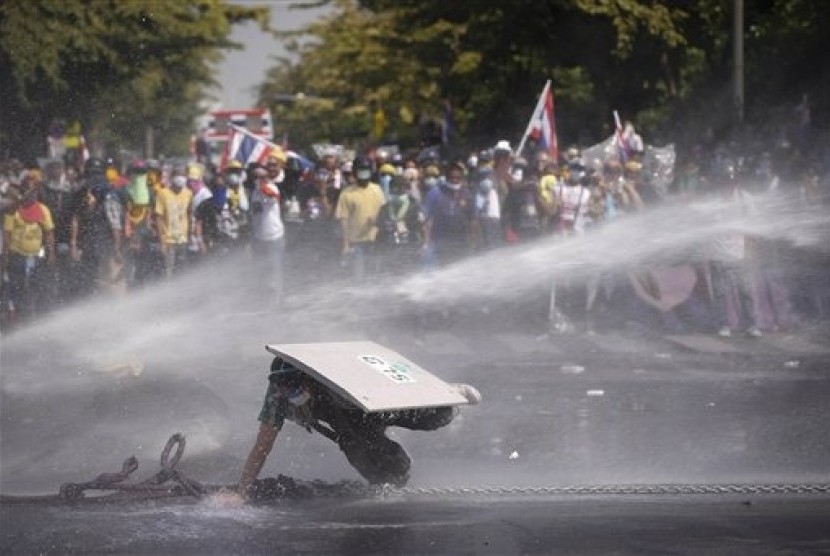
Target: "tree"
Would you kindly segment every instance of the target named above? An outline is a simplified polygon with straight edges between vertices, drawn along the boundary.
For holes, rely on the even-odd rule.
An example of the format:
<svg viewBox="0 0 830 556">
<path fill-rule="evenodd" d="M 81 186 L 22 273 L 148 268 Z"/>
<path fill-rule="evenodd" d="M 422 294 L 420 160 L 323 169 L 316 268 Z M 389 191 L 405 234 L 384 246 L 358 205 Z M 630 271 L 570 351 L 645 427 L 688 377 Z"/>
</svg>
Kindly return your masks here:
<svg viewBox="0 0 830 556">
<path fill-rule="evenodd" d="M 452 103 L 459 128 L 474 145 L 499 137 L 516 138 L 522 131 L 545 79 L 553 79 L 560 137 L 565 142 L 590 142 L 612 131 L 611 109 L 618 109 L 650 134 L 672 132 L 687 124 L 697 134 L 703 125 L 728 132 L 730 121 L 731 18 L 730 3 L 719 0 L 515 0 L 509 4 L 496 0 L 473 0 L 463 3 L 434 0 L 331 0 L 333 15 L 304 29 L 306 42 L 300 43 L 296 34 L 291 35 L 298 61 L 281 61 L 263 85 L 261 100 L 270 104 L 276 92 L 302 92 L 326 101 L 304 105 L 300 111 L 282 105 L 282 124 L 292 137 L 346 135 L 344 125 L 355 133 L 368 131 L 369 105 L 380 102 L 389 117 L 393 136 L 410 137 L 417 122 L 439 119 L 446 99 Z M 768 106 L 787 102 L 793 90 L 802 89 L 814 99 L 827 99 L 827 57 L 827 12 L 821 0 L 746 0 L 748 110 L 761 118 Z"/>
<path fill-rule="evenodd" d="M 236 47 L 228 39 L 232 24 L 254 20 L 266 27 L 267 9 L 229 5 L 223 0 L 191 0 L 175 2 L 150 2 L 143 0 L 45 0 L 37 2 L 11 0 L 0 4 L 0 98 L 5 109 L 0 116 L 0 146 L 4 154 L 11 152 L 30 160 L 43 152 L 44 137 L 50 121 L 56 118 L 76 119 L 82 122 L 93 140 L 115 142 L 133 146 L 142 144 L 145 126 L 150 125 L 162 131 L 160 140 L 162 148 L 173 149 L 177 145 L 186 145 L 197 103 L 212 82 L 212 64 L 218 60 L 223 49 Z"/>
</svg>

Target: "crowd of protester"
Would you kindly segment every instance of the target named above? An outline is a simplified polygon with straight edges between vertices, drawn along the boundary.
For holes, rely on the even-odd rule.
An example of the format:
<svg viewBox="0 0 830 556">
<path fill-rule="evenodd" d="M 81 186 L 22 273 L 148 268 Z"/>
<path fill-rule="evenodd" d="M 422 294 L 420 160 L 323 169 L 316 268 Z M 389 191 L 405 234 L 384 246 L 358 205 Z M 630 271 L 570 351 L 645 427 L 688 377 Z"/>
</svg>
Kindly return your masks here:
<svg viewBox="0 0 830 556">
<path fill-rule="evenodd" d="M 411 156 L 376 148 L 345 161 L 336 149 L 325 149 L 313 166 L 275 147 L 261 165 L 230 161 L 220 168 L 210 162 L 131 160 L 121 170 L 115 161 L 92 157 L 78 167 L 59 159 L 48 159 L 33 168 L 11 159 L 0 162 L 0 208 L 3 214 L 2 267 L 2 311 L 4 323 L 18 322 L 86 296 L 111 291 L 126 291 L 170 277 L 202 260 L 243 252 L 265 265 L 259 268 L 275 311 L 279 308 L 287 268 L 307 281 L 319 276 L 370 283 L 372 276 L 433 269 L 486 250 L 531 242 L 547 236 L 580 236 L 605 223 L 671 199 L 716 195 L 740 204 L 756 192 L 777 188 L 807 205 L 827 202 L 829 168 L 818 158 L 808 164 L 796 154 L 740 153 L 735 148 L 691 149 L 681 153 L 669 191 L 659 189 L 645 170 L 641 148 L 586 162 L 578 148 L 570 148 L 556 160 L 543 150 L 527 149 L 520 157 L 506 140 L 458 159 L 442 160 L 436 151 L 413 152 Z M 782 262 L 781 245 L 733 234 L 715 242 L 707 260 L 691 262 L 697 278 L 697 293 L 679 309 L 643 317 L 656 326 L 707 328 L 724 336 L 796 326 L 799 319 L 827 319 L 823 254 L 807 253 L 803 268 Z M 643 313 L 631 305 L 637 283 L 647 291 L 649 278 L 644 276 L 595 276 L 575 285 L 561 280 L 551 285 L 550 301 L 542 319 L 558 332 L 566 332 L 578 325 L 591 330 L 610 313 Z"/>
</svg>

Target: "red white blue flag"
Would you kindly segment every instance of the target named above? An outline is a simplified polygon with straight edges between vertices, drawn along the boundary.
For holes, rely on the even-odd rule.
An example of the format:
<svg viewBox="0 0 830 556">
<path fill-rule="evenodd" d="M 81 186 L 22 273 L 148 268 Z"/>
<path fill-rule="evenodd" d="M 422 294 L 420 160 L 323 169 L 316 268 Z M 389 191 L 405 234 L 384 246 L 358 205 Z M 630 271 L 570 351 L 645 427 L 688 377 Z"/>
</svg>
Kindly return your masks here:
<svg viewBox="0 0 830 556">
<path fill-rule="evenodd" d="M 559 156 L 558 142 L 556 130 L 554 99 L 550 80 L 547 80 L 530 120 L 526 131 L 517 150 L 517 154 L 520 154 L 528 137 L 532 137 L 536 143 L 539 150 L 547 152 L 556 161 Z"/>
<path fill-rule="evenodd" d="M 268 156 L 274 148 L 282 150 L 279 146 L 242 128 L 234 125 L 230 126 L 232 130 L 230 138 L 226 144 L 221 161 L 221 167 L 225 168 L 230 161 L 237 160 L 244 167 L 251 163 L 255 163 L 264 164 Z"/>
</svg>

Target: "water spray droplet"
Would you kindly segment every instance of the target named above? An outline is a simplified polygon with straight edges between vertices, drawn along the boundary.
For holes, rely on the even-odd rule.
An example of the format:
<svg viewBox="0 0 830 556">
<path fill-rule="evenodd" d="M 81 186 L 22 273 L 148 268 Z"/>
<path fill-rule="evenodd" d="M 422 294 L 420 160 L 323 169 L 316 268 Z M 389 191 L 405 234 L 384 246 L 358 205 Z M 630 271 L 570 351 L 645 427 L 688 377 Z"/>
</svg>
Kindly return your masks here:
<svg viewBox="0 0 830 556">
<path fill-rule="evenodd" d="M 560 371 L 564 374 L 579 374 L 585 371 L 585 367 L 584 366 L 572 364 L 569 364 L 560 366 Z"/>
</svg>

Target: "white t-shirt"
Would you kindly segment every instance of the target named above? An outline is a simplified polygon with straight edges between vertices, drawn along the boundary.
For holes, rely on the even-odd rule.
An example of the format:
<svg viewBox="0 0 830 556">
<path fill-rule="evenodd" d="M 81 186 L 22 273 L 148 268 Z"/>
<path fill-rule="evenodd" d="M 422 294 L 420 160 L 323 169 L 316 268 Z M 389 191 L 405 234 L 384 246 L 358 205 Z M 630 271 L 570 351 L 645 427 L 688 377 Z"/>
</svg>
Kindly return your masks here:
<svg viewBox="0 0 830 556">
<path fill-rule="evenodd" d="M 581 231 L 584 227 L 584 222 L 589 206 L 589 202 L 591 194 L 588 188 L 580 185 L 576 186 L 560 183 L 556 188 L 556 197 L 559 204 L 559 218 L 564 221 L 572 224 L 574 231 Z"/>
<path fill-rule="evenodd" d="M 281 216 L 281 210 L 280 205 L 281 197 L 279 189 L 275 183 L 271 182 L 265 185 L 273 195 L 267 195 L 262 193 L 259 186 L 255 187 L 251 196 L 253 234 L 256 239 L 264 241 L 272 241 L 282 238 L 284 234 L 284 227 Z"/>
</svg>

